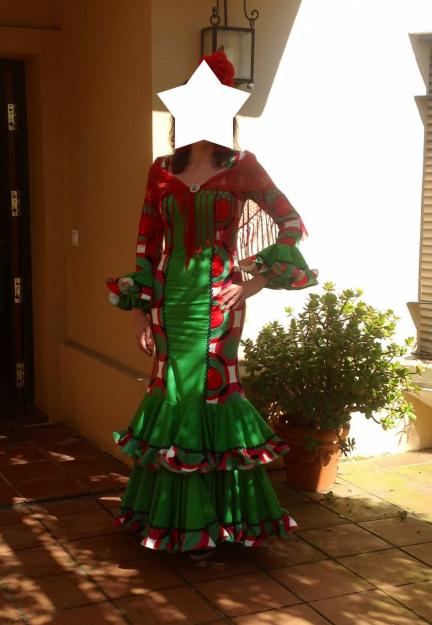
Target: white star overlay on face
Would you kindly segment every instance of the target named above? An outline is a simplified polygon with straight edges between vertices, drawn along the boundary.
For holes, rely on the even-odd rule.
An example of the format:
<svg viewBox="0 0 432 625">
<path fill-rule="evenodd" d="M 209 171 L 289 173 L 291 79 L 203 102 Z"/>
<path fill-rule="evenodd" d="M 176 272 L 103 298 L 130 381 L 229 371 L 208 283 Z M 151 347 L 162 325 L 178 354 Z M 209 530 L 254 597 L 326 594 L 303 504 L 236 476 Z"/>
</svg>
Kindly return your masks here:
<svg viewBox="0 0 432 625">
<path fill-rule="evenodd" d="M 233 147 L 233 119 L 250 94 L 222 84 L 219 80 L 206 61 L 202 61 L 186 84 L 157 94 L 175 119 L 175 148 L 204 140 L 231 148 Z"/>
</svg>

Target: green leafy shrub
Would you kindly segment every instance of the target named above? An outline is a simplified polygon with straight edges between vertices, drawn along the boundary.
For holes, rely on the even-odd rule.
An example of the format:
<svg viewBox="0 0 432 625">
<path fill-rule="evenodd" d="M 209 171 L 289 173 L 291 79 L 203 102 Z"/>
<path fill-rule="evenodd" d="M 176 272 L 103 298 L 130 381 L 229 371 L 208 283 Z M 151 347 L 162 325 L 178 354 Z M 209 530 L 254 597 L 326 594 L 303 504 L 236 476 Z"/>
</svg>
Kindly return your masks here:
<svg viewBox="0 0 432 625">
<path fill-rule="evenodd" d="M 423 368 L 419 367 L 412 371 L 398 360 L 414 342 L 412 337 L 405 339 L 405 347 L 393 342 L 398 318 L 391 309 L 381 312 L 359 299 L 364 291 L 347 289 L 337 295 L 333 282 L 323 284 L 323 294 L 310 294 L 302 311 L 295 316 L 292 309 L 287 307 L 288 322 L 285 326 L 277 321 L 265 324 L 255 341 L 248 339 L 241 342 L 244 347 L 243 364 L 248 375 L 243 378 L 247 394 L 266 419 L 307 428 L 340 431 L 349 424 L 352 412 L 361 412 L 368 419 L 373 419 L 385 429 L 392 428 L 402 422 L 406 425 L 415 419 L 412 406 L 403 393 L 417 393 L 419 389 L 410 377 L 423 372 Z M 349 438 L 340 444 L 344 453 L 353 449 L 355 441 Z"/>
</svg>

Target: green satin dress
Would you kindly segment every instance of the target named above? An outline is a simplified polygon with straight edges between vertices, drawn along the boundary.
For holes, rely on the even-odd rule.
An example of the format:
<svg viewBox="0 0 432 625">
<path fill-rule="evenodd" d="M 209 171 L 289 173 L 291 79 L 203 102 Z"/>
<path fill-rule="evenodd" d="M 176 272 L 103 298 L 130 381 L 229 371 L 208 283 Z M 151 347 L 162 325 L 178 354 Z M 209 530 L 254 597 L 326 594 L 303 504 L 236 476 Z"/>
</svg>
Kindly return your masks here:
<svg viewBox="0 0 432 625">
<path fill-rule="evenodd" d="M 188 186 L 167 170 L 167 157 L 157 158 L 150 169 L 140 223 L 136 254 L 136 271 L 107 280 L 111 303 L 123 310 L 138 308 L 150 314 L 156 354 L 148 388 L 128 427 L 113 433 L 115 443 L 135 461 L 115 522 L 117 526 L 127 526 L 139 533 L 142 545 L 152 549 L 179 552 L 210 547 L 225 541 L 258 547 L 269 535 L 287 537 L 296 524 L 286 509 L 281 507 L 264 466 L 289 450 L 287 443 L 279 438 L 246 397 L 239 377 L 238 354 L 246 307 L 225 312 L 219 300 L 221 289 L 242 280 L 240 266 L 245 271 L 258 270 L 269 276 L 268 288 L 300 289 L 317 284 L 317 271 L 309 269 L 296 245 L 305 231 L 302 220 L 287 199 L 276 187 L 251 152 L 233 151 L 224 169 L 202 185 Z M 246 199 L 253 199 L 271 218 L 278 228 L 278 241 L 257 253 L 237 262 L 237 239 L 240 211 Z"/>
</svg>

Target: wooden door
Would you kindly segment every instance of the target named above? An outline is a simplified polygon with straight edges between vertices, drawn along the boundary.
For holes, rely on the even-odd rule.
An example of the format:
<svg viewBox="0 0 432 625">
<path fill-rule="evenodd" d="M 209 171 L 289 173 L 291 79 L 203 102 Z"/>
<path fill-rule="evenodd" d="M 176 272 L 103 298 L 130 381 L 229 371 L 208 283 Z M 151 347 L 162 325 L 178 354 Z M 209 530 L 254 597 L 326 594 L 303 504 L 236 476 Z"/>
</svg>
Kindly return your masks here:
<svg viewBox="0 0 432 625">
<path fill-rule="evenodd" d="M 26 110 L 25 81 L 25 62 L 18 60 L 0 59 L 0 406 L 31 406 L 34 399 L 33 328 L 32 301 L 30 219 L 29 200 Z"/>
</svg>

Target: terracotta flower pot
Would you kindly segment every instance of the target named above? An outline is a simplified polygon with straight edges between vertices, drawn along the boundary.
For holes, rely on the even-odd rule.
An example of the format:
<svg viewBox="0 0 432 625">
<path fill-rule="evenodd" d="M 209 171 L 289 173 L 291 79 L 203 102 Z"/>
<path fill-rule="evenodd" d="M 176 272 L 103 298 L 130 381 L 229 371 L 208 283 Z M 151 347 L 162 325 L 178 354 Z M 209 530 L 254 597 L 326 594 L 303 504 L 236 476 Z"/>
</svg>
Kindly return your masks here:
<svg viewBox="0 0 432 625">
<path fill-rule="evenodd" d="M 323 430 L 303 428 L 277 422 L 273 424 L 273 430 L 290 445 L 290 451 L 283 456 L 286 472 L 288 485 L 293 489 L 314 492 L 322 492 L 330 489 L 335 481 L 338 463 L 341 455 L 337 430 Z M 318 440 L 319 444 L 312 450 L 305 448 L 305 441 L 311 436 Z M 347 437 L 349 429 L 344 427 L 339 434 L 343 440 Z"/>
</svg>

